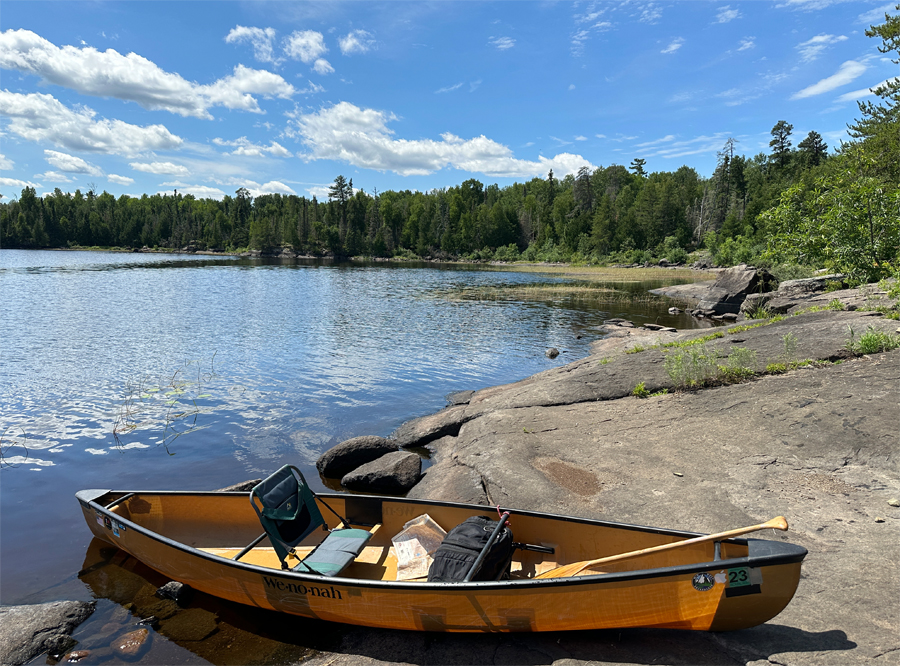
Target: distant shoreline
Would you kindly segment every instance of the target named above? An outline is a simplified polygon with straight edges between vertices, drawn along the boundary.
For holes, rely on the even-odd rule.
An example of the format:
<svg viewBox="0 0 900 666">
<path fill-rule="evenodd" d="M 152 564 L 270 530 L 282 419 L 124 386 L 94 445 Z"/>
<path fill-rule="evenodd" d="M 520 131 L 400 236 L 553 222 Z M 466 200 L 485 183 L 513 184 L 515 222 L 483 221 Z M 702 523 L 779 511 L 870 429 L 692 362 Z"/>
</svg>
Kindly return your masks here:
<svg viewBox="0 0 900 666">
<path fill-rule="evenodd" d="M 670 278 L 689 278 L 696 281 L 713 279 L 722 267 L 711 269 L 700 269 L 687 266 L 603 266 L 563 263 L 476 261 L 458 259 L 416 258 L 335 257 L 331 255 L 304 255 L 292 253 L 253 250 L 227 251 L 166 248 L 139 248 L 75 246 L 69 247 L 25 248 L 0 248 L 30 251 L 98 252 L 125 254 L 156 254 L 195 255 L 221 257 L 278 258 L 341 261 L 361 261 L 377 263 L 395 263 L 399 264 L 422 263 L 501 267 L 509 271 L 542 273 L 577 279 L 603 279 L 624 274 L 632 275 L 639 274 L 641 279 Z"/>
</svg>

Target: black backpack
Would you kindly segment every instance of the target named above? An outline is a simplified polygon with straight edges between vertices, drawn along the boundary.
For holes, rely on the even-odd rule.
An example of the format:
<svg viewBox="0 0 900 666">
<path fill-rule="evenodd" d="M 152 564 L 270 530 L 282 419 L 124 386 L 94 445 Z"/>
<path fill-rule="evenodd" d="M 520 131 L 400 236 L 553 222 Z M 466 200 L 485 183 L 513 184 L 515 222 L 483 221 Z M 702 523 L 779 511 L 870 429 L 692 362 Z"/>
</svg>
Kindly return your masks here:
<svg viewBox="0 0 900 666">
<path fill-rule="evenodd" d="M 497 522 L 483 516 L 473 516 L 453 528 L 446 536 L 434 554 L 434 559 L 429 569 L 427 578 L 428 582 L 462 582 L 497 526 Z M 508 577 L 514 548 L 512 533 L 508 526 L 503 528 L 471 580 L 476 581 L 485 581 L 498 580 L 502 577 Z"/>
</svg>

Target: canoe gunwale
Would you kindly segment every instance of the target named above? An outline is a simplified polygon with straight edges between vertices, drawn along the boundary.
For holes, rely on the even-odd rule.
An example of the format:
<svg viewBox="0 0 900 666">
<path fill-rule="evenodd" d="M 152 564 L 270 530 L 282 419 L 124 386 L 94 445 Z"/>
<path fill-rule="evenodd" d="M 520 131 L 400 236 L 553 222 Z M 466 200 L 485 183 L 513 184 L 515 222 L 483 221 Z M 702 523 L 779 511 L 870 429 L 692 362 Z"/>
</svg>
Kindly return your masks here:
<svg viewBox="0 0 900 666">
<path fill-rule="evenodd" d="M 523 579 L 499 581 L 442 582 L 376 580 L 357 578 L 319 576 L 304 572 L 276 569 L 230 559 L 189 546 L 146 528 L 111 511 L 128 495 L 231 496 L 246 496 L 245 492 L 191 491 L 148 491 L 95 490 L 81 490 L 75 494 L 79 502 L 104 515 L 126 524 L 127 528 L 158 542 L 214 564 L 269 576 L 275 575 L 300 582 L 338 584 L 349 587 L 384 589 L 388 588 L 424 591 L 517 589 L 528 590 L 623 582 L 675 576 L 704 572 L 714 569 L 773 566 L 801 562 L 807 554 L 806 549 L 788 542 L 741 538 L 725 539 L 723 542 L 749 546 L 748 556 L 651 569 L 604 573 L 563 578 Z M 690 538 L 703 535 L 699 533 L 545 513 L 512 509 L 512 515 L 523 515 L 637 531 Z M 435 505 L 474 510 L 478 512 L 495 511 L 497 507 L 472 504 L 401 498 L 370 496 L 374 499 L 428 505 Z M 122 497 L 103 505 L 96 501 L 102 497 L 121 493 Z M 759 555 L 754 555 L 754 542 L 765 544 Z M 318 495 L 325 499 L 347 496 L 323 493 Z M 138 554 L 132 553 L 137 559 L 141 559 Z M 355 495 L 355 498 L 370 497 Z"/>
</svg>

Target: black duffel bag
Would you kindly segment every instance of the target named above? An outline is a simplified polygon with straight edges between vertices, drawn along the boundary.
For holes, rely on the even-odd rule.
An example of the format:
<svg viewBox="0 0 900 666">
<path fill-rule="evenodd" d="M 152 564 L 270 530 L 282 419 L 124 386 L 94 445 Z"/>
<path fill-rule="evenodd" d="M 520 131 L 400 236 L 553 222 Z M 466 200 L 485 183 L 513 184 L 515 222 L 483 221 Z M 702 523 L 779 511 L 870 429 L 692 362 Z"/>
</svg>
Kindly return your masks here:
<svg viewBox="0 0 900 666">
<path fill-rule="evenodd" d="M 497 527 L 497 522 L 483 516 L 473 516 L 453 528 L 446 536 L 434 554 L 434 558 L 428 572 L 427 581 L 432 582 L 462 582 Z M 492 544 L 471 580 L 476 581 L 485 581 L 498 580 L 502 577 L 508 577 L 514 548 L 512 531 L 506 525 Z"/>
</svg>

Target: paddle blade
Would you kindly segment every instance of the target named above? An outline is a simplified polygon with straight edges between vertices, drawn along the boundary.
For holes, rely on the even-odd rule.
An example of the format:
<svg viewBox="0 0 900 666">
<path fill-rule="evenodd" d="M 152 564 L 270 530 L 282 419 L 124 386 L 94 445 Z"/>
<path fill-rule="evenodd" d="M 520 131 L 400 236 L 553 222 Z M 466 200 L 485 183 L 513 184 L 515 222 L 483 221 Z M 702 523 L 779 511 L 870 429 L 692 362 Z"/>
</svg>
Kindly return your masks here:
<svg viewBox="0 0 900 666">
<path fill-rule="evenodd" d="M 764 527 L 767 528 L 777 529 L 782 531 L 786 531 L 789 529 L 787 519 L 783 516 L 778 516 L 764 524 Z"/>
<path fill-rule="evenodd" d="M 591 563 L 590 562 L 581 561 L 552 569 L 535 576 L 536 579 L 559 578 L 570 577 L 575 575 Z"/>
</svg>

